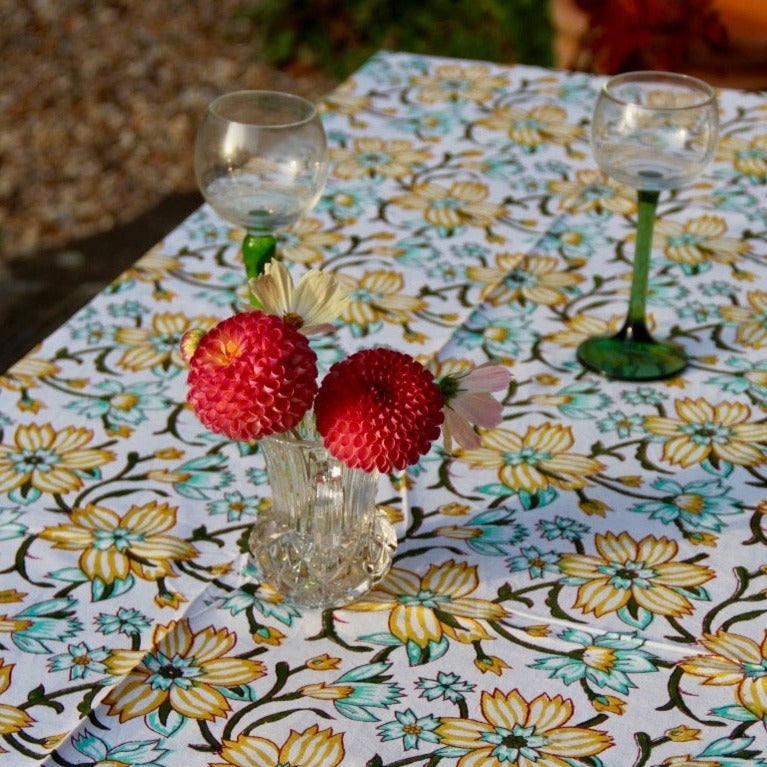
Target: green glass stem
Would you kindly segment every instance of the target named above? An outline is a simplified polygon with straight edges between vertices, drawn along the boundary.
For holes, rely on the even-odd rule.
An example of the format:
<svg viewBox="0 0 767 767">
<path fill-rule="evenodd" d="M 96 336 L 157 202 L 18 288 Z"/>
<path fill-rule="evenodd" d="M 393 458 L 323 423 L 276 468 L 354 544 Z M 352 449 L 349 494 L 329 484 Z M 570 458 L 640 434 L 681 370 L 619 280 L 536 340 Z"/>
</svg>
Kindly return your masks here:
<svg viewBox="0 0 767 767">
<path fill-rule="evenodd" d="M 652 341 L 646 326 L 646 306 L 650 257 L 654 224 L 658 199 L 660 192 L 656 190 L 639 190 L 638 195 L 638 217 L 632 281 L 627 319 L 621 331 L 626 337 L 642 341 Z"/>
<path fill-rule="evenodd" d="M 276 240 L 272 232 L 249 232 L 245 235 L 242 245 L 242 250 L 247 279 L 257 277 L 263 273 L 265 265 L 275 256 L 276 248 Z M 250 291 L 250 303 L 260 309 L 260 303 Z"/>
<path fill-rule="evenodd" d="M 684 368 L 688 359 L 683 348 L 676 343 L 655 341 L 647 329 L 646 320 L 646 306 L 650 257 L 656 208 L 660 191 L 640 190 L 638 194 L 638 213 L 637 234 L 628 314 L 623 326 L 615 335 L 589 338 L 578 347 L 577 358 L 586 368 L 612 378 L 634 381 L 663 379 L 676 374 Z"/>
</svg>

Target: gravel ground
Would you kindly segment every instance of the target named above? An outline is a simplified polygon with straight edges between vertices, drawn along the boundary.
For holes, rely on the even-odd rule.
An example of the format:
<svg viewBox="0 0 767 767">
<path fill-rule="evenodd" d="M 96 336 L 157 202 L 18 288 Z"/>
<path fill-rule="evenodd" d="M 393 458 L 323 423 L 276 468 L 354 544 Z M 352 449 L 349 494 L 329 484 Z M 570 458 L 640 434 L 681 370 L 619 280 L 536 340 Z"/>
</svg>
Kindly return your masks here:
<svg viewBox="0 0 767 767">
<path fill-rule="evenodd" d="M 208 102 L 221 93 L 244 88 L 288 90 L 317 100 L 337 84 L 317 73 L 276 71 L 259 60 L 257 33 L 250 24 L 238 21 L 237 12 L 259 0 L 0 0 L 0 309 L 0 373 L 38 343 L 200 204 L 192 169 L 194 134 Z"/>
<path fill-rule="evenodd" d="M 243 88 L 267 88 L 292 91 L 315 99 L 332 89 L 334 82 L 310 72 L 300 76 L 275 71 L 258 60 L 258 43 L 251 25 L 236 22 L 236 13 L 259 0 L 0 0 L 0 48 L 3 64 L 0 70 L 0 254 L 5 262 L 102 232 L 135 219 L 170 194 L 194 190 L 191 162 L 194 134 L 208 101 L 223 92 Z"/>
</svg>

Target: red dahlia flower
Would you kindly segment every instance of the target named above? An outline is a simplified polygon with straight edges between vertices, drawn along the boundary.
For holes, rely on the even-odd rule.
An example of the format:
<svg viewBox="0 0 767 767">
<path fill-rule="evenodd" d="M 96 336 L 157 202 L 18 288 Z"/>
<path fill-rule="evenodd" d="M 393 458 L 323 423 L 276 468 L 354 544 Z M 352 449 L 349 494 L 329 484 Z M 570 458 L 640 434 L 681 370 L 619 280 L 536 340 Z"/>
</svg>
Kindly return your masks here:
<svg viewBox="0 0 767 767">
<path fill-rule="evenodd" d="M 220 322 L 202 337 L 190 360 L 189 386 L 187 398 L 198 418 L 207 428 L 235 440 L 252 440 L 295 427 L 310 407 L 317 391 L 316 356 L 305 337 L 282 319 L 255 310 L 238 314 Z"/>
<path fill-rule="evenodd" d="M 419 456 L 428 452 L 431 444 L 439 435 L 443 417 L 443 399 L 431 373 L 407 354 L 381 348 L 359 351 L 332 366 L 321 385 L 314 404 L 316 425 L 329 452 L 352 468 L 360 468 L 369 472 L 375 470 L 386 473 L 394 469 L 402 469 L 418 460 Z"/>
</svg>

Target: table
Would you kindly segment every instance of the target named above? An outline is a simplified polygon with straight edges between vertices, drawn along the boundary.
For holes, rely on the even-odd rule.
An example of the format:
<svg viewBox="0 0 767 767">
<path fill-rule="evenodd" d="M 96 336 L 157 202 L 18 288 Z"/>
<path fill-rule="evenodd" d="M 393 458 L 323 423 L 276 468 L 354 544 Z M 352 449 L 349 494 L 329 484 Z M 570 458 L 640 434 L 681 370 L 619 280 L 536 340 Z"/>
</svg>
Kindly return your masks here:
<svg viewBox="0 0 767 767">
<path fill-rule="evenodd" d="M 710 765 L 767 765 L 767 289 L 767 102 L 763 95 L 721 92 L 722 139 L 715 163 L 696 185 L 662 196 L 651 273 L 650 318 L 659 333 L 684 343 L 693 360 L 680 377 L 651 385 L 602 380 L 575 362 L 575 346 L 586 335 L 616 326 L 626 309 L 636 206 L 633 193 L 601 176 L 589 155 L 588 122 L 599 81 L 587 75 L 381 52 L 327 98 L 323 106 L 332 159 L 331 181 L 317 209 L 281 238 L 282 254 L 296 274 L 318 264 L 339 274 L 354 296 L 342 327 L 316 347 L 323 366 L 356 349 L 385 344 L 411 353 L 445 371 L 490 359 L 505 361 L 513 372 L 501 426 L 484 434 L 481 450 L 450 459 L 437 443 L 416 467 L 381 481 L 380 502 L 395 521 L 399 539 L 395 568 L 375 592 L 346 610 L 300 612 L 250 576 L 243 547 L 249 524 L 270 501 L 258 448 L 207 434 L 185 406 L 185 371 L 177 345 L 184 330 L 226 317 L 244 296 L 237 233 L 203 206 L 0 380 L 0 742 L 8 765 L 438 765 Z"/>
</svg>

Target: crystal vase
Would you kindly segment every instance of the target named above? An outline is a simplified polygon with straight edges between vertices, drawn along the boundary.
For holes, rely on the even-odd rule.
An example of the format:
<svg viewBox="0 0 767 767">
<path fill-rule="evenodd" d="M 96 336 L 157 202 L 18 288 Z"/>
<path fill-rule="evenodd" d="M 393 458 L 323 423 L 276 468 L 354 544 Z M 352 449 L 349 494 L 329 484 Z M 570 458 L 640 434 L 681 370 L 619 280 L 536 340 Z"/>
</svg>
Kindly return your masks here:
<svg viewBox="0 0 767 767">
<path fill-rule="evenodd" d="M 250 560 L 262 578 L 287 600 L 301 607 L 318 608 L 338 607 L 350 603 L 371 589 L 388 572 L 397 543 L 396 534 L 385 513 L 375 503 L 379 474 L 350 468 L 330 455 L 319 439 L 298 439 L 282 434 L 266 437 L 260 440 L 272 493 L 272 506 L 264 512 L 260 512 L 249 536 Z"/>
</svg>

